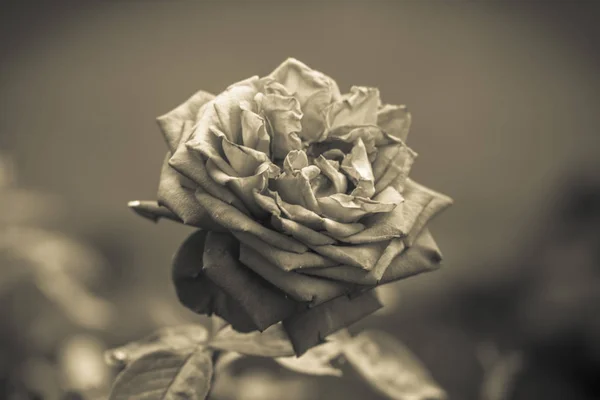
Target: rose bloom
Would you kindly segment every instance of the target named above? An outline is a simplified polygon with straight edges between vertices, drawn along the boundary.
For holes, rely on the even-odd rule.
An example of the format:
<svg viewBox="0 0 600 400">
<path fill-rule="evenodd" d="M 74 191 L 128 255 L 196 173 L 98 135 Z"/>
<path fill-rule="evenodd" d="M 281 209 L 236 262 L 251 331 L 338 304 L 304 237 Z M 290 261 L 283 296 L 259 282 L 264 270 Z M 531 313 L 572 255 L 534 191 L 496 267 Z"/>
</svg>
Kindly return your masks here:
<svg viewBox="0 0 600 400">
<path fill-rule="evenodd" d="M 177 108 L 157 119 L 169 149 L 163 165 L 157 202 L 134 202 L 130 204 L 138 213 L 155 220 L 163 216 L 199 228 L 182 246 L 175 257 L 173 276 L 178 296 L 183 304 L 198 313 L 221 316 L 240 332 L 262 330 L 281 321 L 298 354 L 317 344 L 326 336 L 376 311 L 381 305 L 373 291 L 374 287 L 439 267 L 441 254 L 426 226 L 430 219 L 452 203 L 451 199 L 407 178 L 417 154 L 405 144 L 412 117 L 404 106 L 382 104 L 377 88 L 356 86 L 343 95 L 334 80 L 294 59 L 288 59 L 265 78 L 253 77 L 232 85 L 216 96 L 200 90 Z"/>
</svg>

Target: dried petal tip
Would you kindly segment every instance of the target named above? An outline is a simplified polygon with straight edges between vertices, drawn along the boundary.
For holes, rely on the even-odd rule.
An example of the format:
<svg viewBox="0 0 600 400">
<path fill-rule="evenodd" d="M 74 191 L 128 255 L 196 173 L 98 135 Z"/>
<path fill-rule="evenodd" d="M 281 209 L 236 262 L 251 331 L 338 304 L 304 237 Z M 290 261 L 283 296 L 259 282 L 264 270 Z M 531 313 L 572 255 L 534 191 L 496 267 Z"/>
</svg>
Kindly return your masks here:
<svg viewBox="0 0 600 400">
<path fill-rule="evenodd" d="M 135 213 L 145 218 L 152 220 L 153 222 L 157 222 L 161 218 L 165 218 L 173 220 L 178 222 L 182 222 L 180 218 L 175 215 L 175 214 L 165 207 L 160 205 L 155 201 L 136 201 L 138 200 L 128 202 L 128 207 L 132 209 Z"/>
</svg>

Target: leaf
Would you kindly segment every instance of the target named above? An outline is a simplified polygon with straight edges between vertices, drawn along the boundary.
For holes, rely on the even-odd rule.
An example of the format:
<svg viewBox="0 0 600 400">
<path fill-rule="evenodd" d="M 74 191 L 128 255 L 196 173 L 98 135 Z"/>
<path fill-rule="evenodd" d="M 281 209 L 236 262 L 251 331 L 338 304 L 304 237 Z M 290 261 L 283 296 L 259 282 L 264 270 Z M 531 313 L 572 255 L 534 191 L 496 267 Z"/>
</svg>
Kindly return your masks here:
<svg viewBox="0 0 600 400">
<path fill-rule="evenodd" d="M 135 360 L 122 372 L 117 377 L 115 383 L 109 396 L 109 400 L 204 400 L 208 394 L 212 375 L 212 366 L 211 353 L 202 347 L 193 347 L 188 349 L 172 350 L 162 350 L 148 353 Z"/>
<path fill-rule="evenodd" d="M 216 349 L 236 352 L 247 355 L 266 357 L 285 357 L 295 355 L 291 342 L 281 324 L 277 324 L 268 328 L 262 332 L 240 333 L 234 330 L 229 326 L 222 329 L 212 340 L 208 342 L 208 346 Z"/>
<path fill-rule="evenodd" d="M 123 367 L 135 360 L 146 355 L 157 351 L 178 350 L 193 347 L 205 342 L 209 338 L 209 333 L 207 329 L 201 325 L 180 325 L 182 326 L 169 327 L 161 329 L 142 339 L 114 349 L 108 350 L 105 354 L 105 360 L 110 365 Z"/>
<path fill-rule="evenodd" d="M 286 368 L 296 372 L 310 375 L 331 376 L 342 377 L 342 371 L 331 364 L 332 361 L 342 354 L 342 343 L 338 342 L 327 342 L 311 349 L 299 357 L 285 357 L 275 358 L 275 361 Z"/>
<path fill-rule="evenodd" d="M 348 342 L 344 347 L 344 354 L 349 362 L 367 382 L 377 390 L 392 399 L 401 400 L 439 400 L 446 399 L 446 394 L 433 380 L 423 364 L 403 345 L 391 336 L 383 332 L 375 331 L 365 331 Z"/>
</svg>

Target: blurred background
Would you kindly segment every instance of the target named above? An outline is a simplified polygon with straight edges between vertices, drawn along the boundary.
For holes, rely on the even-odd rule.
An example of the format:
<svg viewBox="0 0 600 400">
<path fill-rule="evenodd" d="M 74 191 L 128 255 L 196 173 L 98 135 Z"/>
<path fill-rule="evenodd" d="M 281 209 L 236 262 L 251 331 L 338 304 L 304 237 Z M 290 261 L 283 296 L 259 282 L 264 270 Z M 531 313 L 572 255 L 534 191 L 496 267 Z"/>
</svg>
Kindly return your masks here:
<svg viewBox="0 0 600 400">
<path fill-rule="evenodd" d="M 290 55 L 335 78 L 343 91 L 355 84 L 380 87 L 384 102 L 407 104 L 414 118 L 409 143 L 420 155 L 412 172 L 413 178 L 454 197 L 455 205 L 431 225 L 446 259 L 444 269 L 382 288 L 386 309 L 353 328 L 378 327 L 397 336 L 420 357 L 452 399 L 599 399 L 595 374 L 600 366 L 600 117 L 600 32 L 596 2 L 383 1 L 323 1 L 168 2 L 156 1 L 21 2 L 0 7 L 0 399 L 103 399 L 114 373 L 102 361 L 103 350 L 142 337 L 158 327 L 203 319 L 179 306 L 170 281 L 170 257 L 192 229 L 164 221 L 155 225 L 134 215 L 126 207 L 127 200 L 154 199 L 165 146 L 154 120 L 199 89 L 217 93 L 233 82 L 256 74 L 264 76 Z M 233 385 L 221 385 L 215 399 L 376 399 L 376 395 L 356 380 L 305 377 L 279 371 L 275 365 L 244 362 L 232 372 Z"/>
</svg>

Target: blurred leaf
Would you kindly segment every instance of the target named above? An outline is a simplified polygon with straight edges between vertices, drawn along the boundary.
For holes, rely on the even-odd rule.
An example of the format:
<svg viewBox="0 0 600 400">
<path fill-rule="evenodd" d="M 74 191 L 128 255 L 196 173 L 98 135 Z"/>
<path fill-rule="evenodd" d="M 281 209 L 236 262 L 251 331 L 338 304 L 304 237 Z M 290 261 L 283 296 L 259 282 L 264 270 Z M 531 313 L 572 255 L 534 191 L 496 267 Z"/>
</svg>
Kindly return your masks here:
<svg viewBox="0 0 600 400">
<path fill-rule="evenodd" d="M 110 365 L 122 367 L 141 357 L 153 352 L 162 351 L 186 349 L 203 343 L 208 340 L 209 334 L 207 329 L 201 325 L 180 325 L 182 326 L 169 327 L 161 329 L 146 337 L 138 341 L 132 342 L 124 346 L 109 350 L 105 354 L 105 361 Z"/>
<path fill-rule="evenodd" d="M 295 355 L 291 342 L 281 324 L 277 324 L 268 328 L 262 332 L 240 333 L 236 331 L 230 326 L 228 326 L 219 331 L 208 344 L 212 348 L 229 351 L 234 351 L 242 354 L 266 357 L 285 357 Z"/>
<path fill-rule="evenodd" d="M 217 358 L 215 362 L 214 370 L 215 374 L 220 373 L 229 369 L 232 364 L 236 361 L 244 357 L 241 353 L 233 352 L 226 351 L 221 353 Z"/>
<path fill-rule="evenodd" d="M 202 347 L 193 347 L 188 349 L 170 350 L 162 350 L 148 353 L 137 359 L 127 366 L 125 370 L 118 375 L 108 400 L 168 400 L 176 399 L 199 400 L 205 399 L 208 393 L 212 376 L 212 366 L 211 353 Z"/>
<path fill-rule="evenodd" d="M 424 366 L 408 349 L 393 337 L 383 332 L 375 331 L 364 331 L 344 346 L 344 354 L 349 362 L 370 385 L 393 400 L 431 400 L 446 399 L 446 394 L 433 380 Z"/>
<path fill-rule="evenodd" d="M 275 361 L 281 365 L 293 371 L 310 375 L 326 375 L 339 377 L 343 374 L 341 370 L 331 365 L 331 361 L 338 357 L 342 352 L 342 343 L 338 342 L 327 342 L 310 349 L 300 357 L 285 357 L 275 358 Z"/>
</svg>

